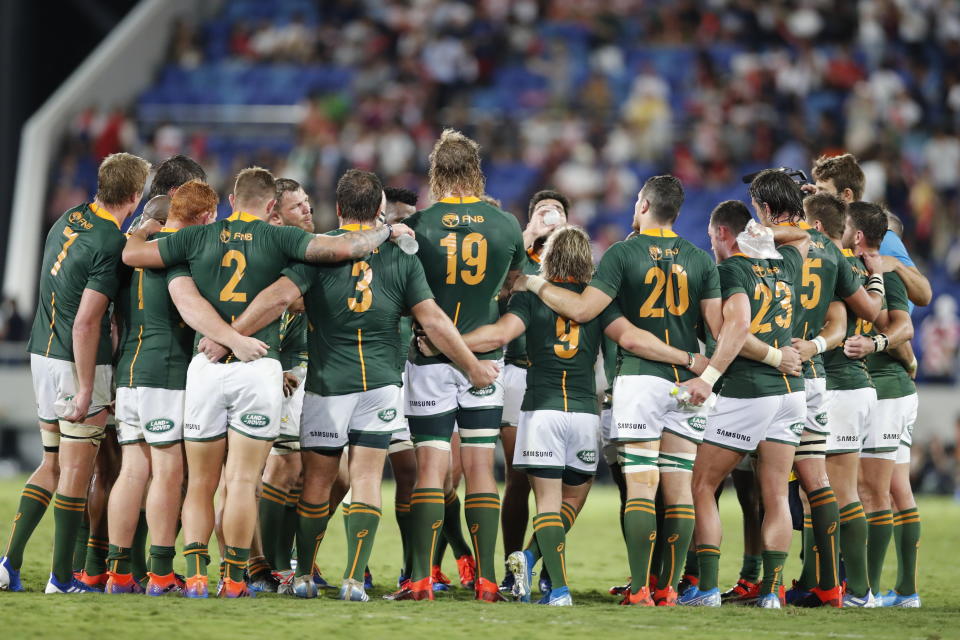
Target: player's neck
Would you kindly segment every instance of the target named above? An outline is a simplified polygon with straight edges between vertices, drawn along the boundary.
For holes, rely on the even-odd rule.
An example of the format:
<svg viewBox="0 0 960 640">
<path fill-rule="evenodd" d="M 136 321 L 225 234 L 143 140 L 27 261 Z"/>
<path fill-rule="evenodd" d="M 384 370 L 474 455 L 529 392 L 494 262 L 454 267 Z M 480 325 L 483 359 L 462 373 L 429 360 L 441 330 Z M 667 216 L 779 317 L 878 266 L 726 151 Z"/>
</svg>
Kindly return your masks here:
<svg viewBox="0 0 960 640">
<path fill-rule="evenodd" d="M 649 234 L 652 232 L 658 232 L 665 233 L 674 234 L 672 224 L 667 223 L 667 224 L 660 223 L 652 220 L 648 221 L 642 219 L 636 232 L 643 234 Z"/>
<path fill-rule="evenodd" d="M 265 222 L 269 222 L 269 213 L 266 209 L 242 206 L 240 203 L 237 203 L 232 212 L 233 215 L 240 214 L 246 214 L 257 218 Z"/>
<path fill-rule="evenodd" d="M 92 208 L 97 212 L 106 216 L 109 216 L 116 220 L 118 226 L 121 226 L 132 211 L 134 207 L 126 206 L 118 206 L 114 205 L 109 207 L 97 199 L 95 199 L 92 204 Z"/>
</svg>

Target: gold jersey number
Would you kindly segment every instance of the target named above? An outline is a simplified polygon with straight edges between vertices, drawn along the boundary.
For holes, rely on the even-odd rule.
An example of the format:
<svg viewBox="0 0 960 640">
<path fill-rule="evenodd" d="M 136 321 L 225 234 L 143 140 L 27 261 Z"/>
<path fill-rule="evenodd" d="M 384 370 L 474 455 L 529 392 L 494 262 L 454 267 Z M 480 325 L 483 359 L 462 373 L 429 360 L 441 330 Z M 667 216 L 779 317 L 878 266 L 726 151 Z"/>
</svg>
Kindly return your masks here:
<svg viewBox="0 0 960 640">
<path fill-rule="evenodd" d="M 358 261 L 353 264 L 351 275 L 357 279 L 354 295 L 347 299 L 347 307 L 352 311 L 360 313 L 367 311 L 372 305 L 373 292 L 370 287 L 373 277 L 373 272 L 369 264 L 364 261 Z"/>
<path fill-rule="evenodd" d="M 822 258 L 806 258 L 803 264 L 802 273 L 802 286 L 805 290 L 810 286 L 810 291 L 809 295 L 806 291 L 801 292 L 800 301 L 803 308 L 808 310 L 813 309 L 819 304 L 821 299 L 822 281 L 821 276 L 812 270 L 822 268 Z"/>
<path fill-rule="evenodd" d="M 790 328 L 792 321 L 792 292 L 786 282 L 777 281 L 773 291 L 766 283 L 760 282 L 756 283 L 753 299 L 760 301 L 760 306 L 751 323 L 750 330 L 752 334 L 764 334 L 772 331 L 772 323 L 763 321 L 769 311 L 771 305 L 775 299 L 784 311 L 774 317 L 774 321 L 780 328 Z"/>
<path fill-rule="evenodd" d="M 219 299 L 222 302 L 239 302 L 243 303 L 247 301 L 246 293 L 234 291 L 242 279 L 244 275 L 246 267 L 246 259 L 244 254 L 237 250 L 229 250 L 224 255 L 221 262 L 221 266 L 229 268 L 231 265 L 236 264 L 236 268 L 227 283 L 220 292 Z"/>
<path fill-rule="evenodd" d="M 70 227 L 65 227 L 62 234 L 66 237 L 61 252 L 58 254 L 57 259 L 51 269 L 51 275 L 56 276 L 61 268 L 63 262 L 67 256 L 69 248 L 75 241 L 79 234 L 71 229 Z"/>
<path fill-rule="evenodd" d="M 554 346 L 554 352 L 559 358 L 566 359 L 574 358 L 578 350 L 579 344 L 580 325 L 575 322 L 562 317 L 557 317 L 555 330 L 556 334 L 557 342 Z"/>
<path fill-rule="evenodd" d="M 680 316 L 684 314 L 689 307 L 689 295 L 688 276 L 683 266 L 674 263 L 669 270 L 669 274 L 657 265 L 649 268 L 644 277 L 644 284 L 653 284 L 653 290 L 642 305 L 639 314 L 641 318 L 664 318 L 664 313 L 661 298 L 665 297 L 665 308 L 671 315 Z"/>
<path fill-rule="evenodd" d="M 457 284 L 458 278 L 467 285 L 475 285 L 481 283 L 484 279 L 487 266 L 487 240 L 482 234 L 474 232 L 463 236 L 462 242 L 458 248 L 458 235 L 452 232 L 440 240 L 440 245 L 446 248 L 447 253 L 446 270 L 446 284 Z M 459 269 L 460 259 L 467 268 Z"/>
</svg>

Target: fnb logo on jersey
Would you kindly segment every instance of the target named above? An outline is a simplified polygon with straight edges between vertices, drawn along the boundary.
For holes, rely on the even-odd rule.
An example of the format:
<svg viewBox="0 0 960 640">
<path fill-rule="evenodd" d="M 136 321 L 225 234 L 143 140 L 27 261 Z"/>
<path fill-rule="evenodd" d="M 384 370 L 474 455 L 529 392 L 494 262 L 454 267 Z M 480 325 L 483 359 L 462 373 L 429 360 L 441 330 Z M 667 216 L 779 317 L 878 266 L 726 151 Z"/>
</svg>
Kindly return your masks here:
<svg viewBox="0 0 960 640">
<path fill-rule="evenodd" d="M 780 269 L 776 266 L 766 267 L 759 265 L 753 264 L 752 268 L 754 272 L 757 276 L 762 278 L 771 275 L 775 275 L 779 273 Z"/>
<path fill-rule="evenodd" d="M 455 227 L 459 224 L 459 216 L 455 214 L 445 214 L 441 219 L 441 223 L 446 227 L 450 228 Z"/>
<path fill-rule="evenodd" d="M 660 260 L 666 257 L 676 257 L 679 253 L 679 248 L 662 248 L 656 245 L 651 245 L 649 248 L 649 253 L 652 260 Z"/>
<path fill-rule="evenodd" d="M 165 418 L 159 418 L 148 421 L 144 426 L 146 430 L 152 433 L 160 433 L 168 431 L 174 427 L 174 423 L 172 420 Z"/>
<path fill-rule="evenodd" d="M 86 230 L 92 229 L 92 224 L 84 218 L 82 213 L 78 211 L 73 211 L 70 215 L 68 219 L 71 224 L 78 226 Z"/>
<path fill-rule="evenodd" d="M 222 243 L 226 243 L 230 241 L 230 230 L 225 228 L 221 230 L 219 238 Z"/>
<path fill-rule="evenodd" d="M 261 414 L 253 413 L 247 413 L 242 415 L 240 419 L 242 423 L 250 427 L 255 428 L 265 427 L 269 424 L 270 420 L 268 417 Z"/>
</svg>

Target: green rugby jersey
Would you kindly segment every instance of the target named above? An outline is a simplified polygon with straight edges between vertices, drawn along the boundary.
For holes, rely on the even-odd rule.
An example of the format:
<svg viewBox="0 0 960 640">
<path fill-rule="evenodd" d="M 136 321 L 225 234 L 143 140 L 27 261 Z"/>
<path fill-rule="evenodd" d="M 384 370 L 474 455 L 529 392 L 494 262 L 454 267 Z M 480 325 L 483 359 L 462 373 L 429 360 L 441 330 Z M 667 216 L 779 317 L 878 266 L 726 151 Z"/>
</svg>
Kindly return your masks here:
<svg viewBox="0 0 960 640">
<path fill-rule="evenodd" d="M 186 263 L 198 289 L 227 323 L 234 322 L 262 290 L 274 283 L 291 261 L 303 261 L 307 248 L 314 235 L 295 227 L 273 226 L 245 212 L 234 212 L 230 217 L 212 224 L 189 227 L 157 241 L 161 257 L 167 267 Z M 253 335 L 269 346 L 267 356 L 278 360 L 280 318 Z M 293 280 L 303 291 L 304 282 Z"/>
<path fill-rule="evenodd" d="M 526 351 L 526 339 L 525 334 L 523 334 L 509 343 L 506 348 L 504 357 L 506 363 L 511 364 L 518 367 L 525 368 L 529 367 L 529 362 Z M 540 256 L 531 250 L 527 250 L 525 256 L 521 269 L 521 272 L 527 275 L 536 275 L 540 273 Z M 500 306 L 502 314 L 506 311 L 508 301 L 501 301 Z"/>
<path fill-rule="evenodd" d="M 307 322 L 304 314 L 286 311 L 281 315 L 279 332 L 280 338 L 279 358 L 283 371 L 288 371 L 300 365 L 307 365 L 308 361 L 307 332 Z"/>
<path fill-rule="evenodd" d="M 553 410 L 597 414 L 598 408 L 594 367 L 608 325 L 622 315 L 615 303 L 611 304 L 596 318 L 582 325 L 562 317 L 549 308 L 532 292 L 520 292 L 511 297 L 507 312 L 517 316 L 526 326 L 527 351 L 530 364 L 527 374 L 527 386 L 521 407 L 522 411 Z M 586 285 L 562 282 L 553 282 L 557 286 L 580 293 Z"/>
<path fill-rule="evenodd" d="M 182 265 L 165 270 L 133 269 L 122 266 L 120 287 L 115 308 L 119 321 L 119 346 L 116 359 L 115 381 L 118 387 L 152 387 L 176 390 L 184 390 L 188 366 L 193 353 L 194 331 L 184 323 L 168 292 L 168 282 L 179 276 L 189 276 L 189 270 Z M 176 229 L 164 228 L 152 237 L 158 239 L 180 231 Z"/>
<path fill-rule="evenodd" d="M 867 369 L 875 385 L 878 399 L 888 399 L 904 397 L 916 393 L 916 387 L 902 363 L 887 352 L 869 354 L 866 360 Z M 892 272 L 884 273 L 885 298 L 887 309 L 891 311 L 903 311 L 909 313 L 908 298 L 905 286 L 899 276 Z M 873 336 L 880 332 L 872 325 L 869 331 L 864 331 L 862 335 Z"/>
<path fill-rule="evenodd" d="M 464 334 L 478 327 L 495 322 L 499 316 L 497 297 L 509 271 L 521 269 L 526 254 L 519 224 L 515 217 L 474 197 L 452 197 L 442 199 L 433 205 L 408 217 L 404 223 L 414 230 L 419 244 L 418 256 L 430 287 L 439 305 L 452 320 L 459 331 Z M 411 349 L 412 362 L 419 365 L 450 362 L 442 356 L 429 358 Z M 476 354 L 479 359 L 500 359 L 503 350 L 498 349 L 485 354 Z"/>
<path fill-rule="evenodd" d="M 411 344 L 413 337 L 413 320 L 412 316 L 402 316 L 398 326 L 398 340 L 397 363 L 397 367 L 400 372 L 404 371 L 408 350 Z"/>
<path fill-rule="evenodd" d="M 297 271 L 304 276 L 305 290 L 304 300 L 310 328 L 308 339 L 309 360 L 306 390 L 326 396 L 355 393 L 401 383 L 401 372 L 397 367 L 399 343 L 398 336 L 401 314 L 422 301 L 434 298 L 419 260 L 402 252 L 394 243 L 385 243 L 363 260 L 319 265 L 297 264 L 284 271 L 285 276 Z M 326 235 L 339 235 L 362 227 L 349 224 Z"/>
<path fill-rule="evenodd" d="M 793 337 L 809 340 L 817 336 L 824 326 L 828 309 L 834 299 L 845 299 L 857 291 L 861 284 L 860 280 L 849 270 L 845 268 L 845 259 L 842 253 L 826 235 L 802 222 L 799 226 L 807 230 L 810 237 L 807 256 L 803 263 L 800 281 L 795 284 L 796 299 L 794 303 L 796 313 L 793 324 Z M 817 378 L 825 376 L 822 353 L 804 363 L 804 378 Z"/>
<path fill-rule="evenodd" d="M 744 293 L 749 298 L 751 319 L 750 332 L 765 343 L 776 348 L 791 344 L 794 308 L 795 284 L 800 279 L 803 263 L 799 251 L 790 245 L 777 248 L 784 259 L 768 260 L 737 254 L 723 261 L 718 268 L 724 301 L 737 293 Z M 737 356 L 725 372 L 721 394 L 726 397 L 741 398 L 755 398 L 789 393 L 804 390 L 803 378 L 786 375 L 766 364 Z"/>
<path fill-rule="evenodd" d="M 721 290 L 717 267 L 708 254 L 671 231 L 653 229 L 612 245 L 603 256 L 591 285 L 614 299 L 623 315 L 635 325 L 654 334 L 665 343 L 688 352 L 699 352 L 698 333 L 703 322 L 700 301 L 720 297 Z M 620 349 L 618 375 L 652 375 L 674 382 L 681 382 L 696 376 L 685 368 L 645 359 Z"/>
<path fill-rule="evenodd" d="M 74 358 L 72 336 L 72 330 L 84 289 L 96 291 L 113 300 L 116 296 L 119 285 L 118 271 L 125 240 L 118 221 L 111 213 L 93 203 L 85 203 L 67 211 L 54 223 L 46 237 L 42 262 L 37 309 L 27 348 L 29 353 L 72 362 Z M 112 363 L 112 344 L 108 314 L 102 318 L 96 364 L 108 364 Z"/>
<path fill-rule="evenodd" d="M 842 343 L 839 347 L 823 354 L 823 363 L 826 375 L 826 389 L 831 390 L 853 390 L 874 386 L 864 361 L 851 359 L 845 356 Z M 848 249 L 843 249 L 842 254 L 844 258 L 846 268 L 855 279 L 861 284 L 865 283 L 869 273 L 861 260 Z M 872 331 L 872 323 L 864 321 L 848 308 L 847 317 L 846 337 Z"/>
</svg>

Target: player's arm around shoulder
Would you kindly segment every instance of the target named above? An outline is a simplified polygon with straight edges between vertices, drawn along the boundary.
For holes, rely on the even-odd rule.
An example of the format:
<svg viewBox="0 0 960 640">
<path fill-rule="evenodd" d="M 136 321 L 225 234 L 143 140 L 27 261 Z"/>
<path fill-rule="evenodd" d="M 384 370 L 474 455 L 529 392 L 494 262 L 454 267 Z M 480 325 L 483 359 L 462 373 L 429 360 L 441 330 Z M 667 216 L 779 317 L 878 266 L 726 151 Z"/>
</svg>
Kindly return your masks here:
<svg viewBox="0 0 960 640">
<path fill-rule="evenodd" d="M 403 235 L 414 236 L 414 232 L 402 222 L 394 225 L 382 225 L 369 230 L 353 231 L 338 236 L 316 235 L 307 244 L 303 257 L 307 262 L 335 263 L 363 258 L 386 241 L 395 239 Z"/>
<path fill-rule="evenodd" d="M 160 223 L 154 219 L 147 219 L 142 222 L 136 230 L 129 234 L 122 250 L 122 261 L 130 267 L 151 268 L 163 268 L 166 264 L 160 250 L 160 242 L 168 243 L 172 237 L 183 236 L 182 232 L 166 238 L 155 241 L 148 241 L 147 238 L 161 229 Z M 174 264 L 179 261 L 170 263 Z"/>
<path fill-rule="evenodd" d="M 698 374 L 702 372 L 708 362 L 706 357 L 698 353 L 686 352 L 666 344 L 652 333 L 637 327 L 620 314 L 606 325 L 604 331 L 605 335 L 616 342 L 620 347 L 640 357 L 650 360 L 685 367 Z"/>
</svg>

